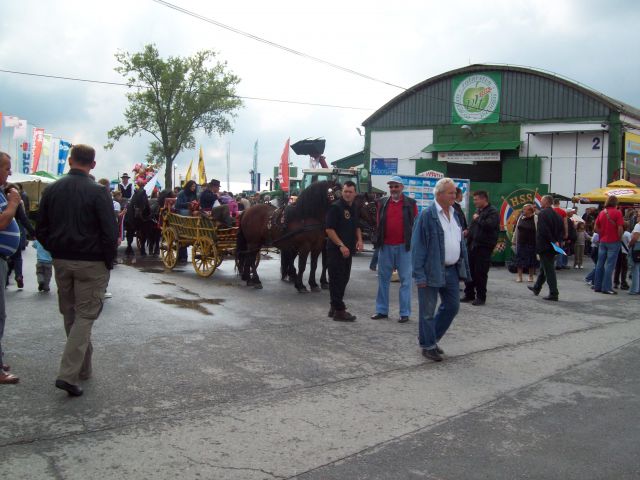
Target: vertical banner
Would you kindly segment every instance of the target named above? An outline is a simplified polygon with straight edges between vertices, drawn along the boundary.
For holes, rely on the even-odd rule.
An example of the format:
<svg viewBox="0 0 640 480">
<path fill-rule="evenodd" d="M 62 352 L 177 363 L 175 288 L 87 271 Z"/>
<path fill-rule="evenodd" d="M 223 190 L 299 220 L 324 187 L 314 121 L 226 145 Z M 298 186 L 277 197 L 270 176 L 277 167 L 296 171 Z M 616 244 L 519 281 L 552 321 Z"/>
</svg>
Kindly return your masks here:
<svg viewBox="0 0 640 480">
<path fill-rule="evenodd" d="M 34 128 L 32 134 L 32 144 L 31 146 L 32 150 L 33 172 L 35 173 L 37 170 L 39 165 L 39 161 L 42 150 L 44 138 L 44 128 Z"/>
<path fill-rule="evenodd" d="M 0 133 L 1 135 L 3 120 L 3 115 L 1 111 L 0 113 Z"/>
<path fill-rule="evenodd" d="M 189 166 L 187 170 L 183 184 L 185 184 L 189 181 L 192 180 L 192 168 L 193 160 L 191 160 Z"/>
<path fill-rule="evenodd" d="M 252 182 L 251 191 L 260 191 L 260 185 L 257 179 L 258 149 L 258 140 L 255 141 L 253 155 Z"/>
<path fill-rule="evenodd" d="M 59 143 L 58 158 L 57 171 L 57 175 L 63 175 L 64 170 L 71 145 L 70 143 L 60 139 Z"/>
<path fill-rule="evenodd" d="M 287 139 L 281 158 L 279 169 L 278 177 L 280 185 L 281 190 L 285 192 L 289 192 L 289 157 L 290 139 Z"/>
<path fill-rule="evenodd" d="M 17 139 L 24 138 L 27 136 L 27 120 L 18 119 L 15 125 L 13 135 L 13 139 Z"/>
<path fill-rule="evenodd" d="M 25 175 L 30 173 L 31 159 L 31 155 L 29 146 L 29 142 L 23 142 L 21 146 L 22 152 L 22 171 Z"/>
<path fill-rule="evenodd" d="M 45 171 L 49 172 L 49 166 L 51 154 L 52 134 L 45 134 L 42 147 L 42 151 L 43 163 L 45 163 L 44 168 Z"/>
<path fill-rule="evenodd" d="M 200 147 L 199 155 L 198 170 L 198 184 L 201 185 L 205 185 L 207 182 L 207 178 L 206 176 L 204 160 L 203 151 L 202 147 Z"/>
</svg>

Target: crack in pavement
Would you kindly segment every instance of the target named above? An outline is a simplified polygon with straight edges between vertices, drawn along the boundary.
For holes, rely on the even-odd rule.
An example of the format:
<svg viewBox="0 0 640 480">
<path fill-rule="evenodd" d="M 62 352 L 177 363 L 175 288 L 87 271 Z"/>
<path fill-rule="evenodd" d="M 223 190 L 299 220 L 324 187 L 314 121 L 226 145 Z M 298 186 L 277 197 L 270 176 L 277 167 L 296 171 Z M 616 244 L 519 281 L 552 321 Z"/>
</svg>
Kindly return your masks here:
<svg viewBox="0 0 640 480">
<path fill-rule="evenodd" d="M 187 460 L 193 464 L 207 466 L 211 468 L 219 469 L 223 470 L 244 471 L 258 472 L 263 474 L 268 475 L 272 478 L 280 479 L 285 480 L 287 477 L 275 474 L 275 473 L 264 470 L 264 469 L 248 467 L 237 467 L 225 465 L 221 465 L 208 462 L 204 461 L 200 461 L 193 458 L 187 455 L 182 448 L 172 445 L 172 447 L 179 451 L 180 456 Z"/>
</svg>

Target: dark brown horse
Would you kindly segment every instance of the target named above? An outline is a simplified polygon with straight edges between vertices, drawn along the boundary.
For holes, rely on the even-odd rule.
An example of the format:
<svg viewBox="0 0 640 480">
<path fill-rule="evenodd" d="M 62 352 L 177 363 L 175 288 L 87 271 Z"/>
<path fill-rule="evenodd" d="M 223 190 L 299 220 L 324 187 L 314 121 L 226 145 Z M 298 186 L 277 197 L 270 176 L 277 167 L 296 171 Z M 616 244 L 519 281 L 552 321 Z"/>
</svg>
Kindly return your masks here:
<svg viewBox="0 0 640 480">
<path fill-rule="evenodd" d="M 317 263 L 317 259 L 324 246 L 325 233 L 324 224 L 326 213 L 339 188 L 339 184 L 331 181 L 323 181 L 312 184 L 299 195 L 295 205 L 287 207 L 286 212 L 282 209 L 276 210 L 272 205 L 256 205 L 248 209 L 242 216 L 237 240 L 236 255 L 242 280 L 257 288 L 263 288 L 256 270 L 256 255 L 263 246 L 274 246 L 280 249 L 283 256 L 287 258 L 298 256 L 298 270 L 295 277 L 295 285 L 299 292 L 307 291 L 302 280 L 308 257 L 311 252 L 312 266 Z M 314 288 L 314 278 L 309 284 Z"/>
</svg>

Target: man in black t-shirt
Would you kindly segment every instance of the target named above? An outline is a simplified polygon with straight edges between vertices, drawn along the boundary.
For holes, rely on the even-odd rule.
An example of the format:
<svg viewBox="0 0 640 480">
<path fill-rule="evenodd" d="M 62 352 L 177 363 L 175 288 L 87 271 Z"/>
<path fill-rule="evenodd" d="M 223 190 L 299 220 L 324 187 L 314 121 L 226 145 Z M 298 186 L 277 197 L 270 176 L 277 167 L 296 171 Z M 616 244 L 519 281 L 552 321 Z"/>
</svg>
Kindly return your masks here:
<svg viewBox="0 0 640 480">
<path fill-rule="evenodd" d="M 363 243 L 361 231 L 358 225 L 358 212 L 353 204 L 356 194 L 356 186 L 354 182 L 346 181 L 342 189 L 342 197 L 331 205 L 327 213 L 326 222 L 326 233 L 329 239 L 328 245 L 327 262 L 331 303 L 329 314 L 336 321 L 352 322 L 357 317 L 346 311 L 346 307 L 343 301 L 344 294 L 350 275 L 353 254 L 363 249 Z"/>
</svg>

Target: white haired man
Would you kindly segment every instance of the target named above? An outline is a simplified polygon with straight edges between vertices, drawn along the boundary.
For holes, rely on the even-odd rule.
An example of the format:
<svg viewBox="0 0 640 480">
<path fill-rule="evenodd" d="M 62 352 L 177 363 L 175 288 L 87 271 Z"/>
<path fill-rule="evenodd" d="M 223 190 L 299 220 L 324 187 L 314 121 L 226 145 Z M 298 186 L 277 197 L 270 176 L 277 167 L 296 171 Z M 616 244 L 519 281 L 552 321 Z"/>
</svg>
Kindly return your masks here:
<svg viewBox="0 0 640 480">
<path fill-rule="evenodd" d="M 460 302 L 459 289 L 459 281 L 470 278 L 469 266 L 465 242 L 462 233 L 462 229 L 453 206 L 456 196 L 456 186 L 452 179 L 446 177 L 439 180 L 435 187 L 435 202 L 421 213 L 416 223 L 411 240 L 413 275 L 418 288 L 419 318 L 419 344 L 425 357 L 436 362 L 440 362 L 444 353 L 438 344 L 450 326 L 458 311 Z M 441 302 L 436 313 L 436 306 L 439 295 Z"/>
</svg>

